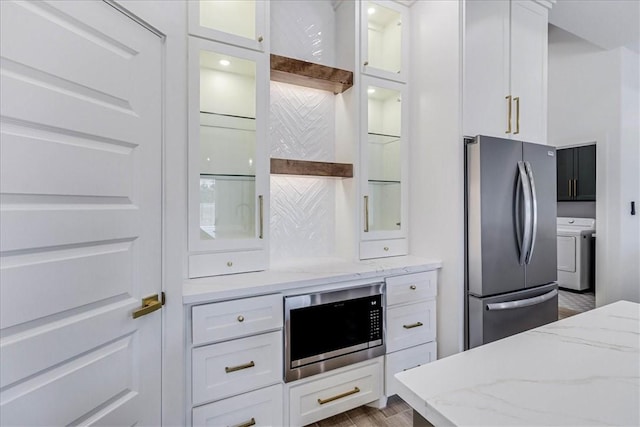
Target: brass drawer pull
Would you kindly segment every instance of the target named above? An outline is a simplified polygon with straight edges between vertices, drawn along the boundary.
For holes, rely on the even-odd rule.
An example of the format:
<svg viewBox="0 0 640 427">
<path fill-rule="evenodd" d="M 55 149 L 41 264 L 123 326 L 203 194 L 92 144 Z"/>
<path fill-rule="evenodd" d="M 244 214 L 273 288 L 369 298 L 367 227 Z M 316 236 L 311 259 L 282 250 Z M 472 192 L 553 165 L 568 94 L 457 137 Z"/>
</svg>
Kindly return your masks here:
<svg viewBox="0 0 640 427">
<path fill-rule="evenodd" d="M 239 424 L 233 427 L 250 427 L 256 425 L 255 417 L 254 419 L 253 417 L 248 421 L 244 423 L 240 424 Z"/>
<path fill-rule="evenodd" d="M 340 394 L 326 399 L 317 398 L 318 402 L 321 405 L 340 399 L 356 393 L 360 392 L 360 388 L 356 387 L 354 389 Z"/>
<path fill-rule="evenodd" d="M 412 290 L 416 290 L 417 286 L 416 288 L 416 285 L 411 285 L 410 288 Z"/>
<path fill-rule="evenodd" d="M 504 98 L 507 100 L 508 106 L 508 112 L 507 119 L 508 127 L 506 131 L 504 132 L 508 134 L 512 132 L 511 124 L 512 110 L 511 99 L 513 98 L 509 95 Z"/>
<path fill-rule="evenodd" d="M 237 321 L 239 322 L 243 322 L 245 320 L 244 316 L 240 315 L 237 317 Z"/>
<path fill-rule="evenodd" d="M 225 372 L 228 373 L 229 373 L 245 369 L 250 368 L 255 366 L 255 365 L 254 361 L 250 361 L 250 362 L 245 364 L 232 367 L 225 367 Z"/>
<path fill-rule="evenodd" d="M 364 222 L 365 220 L 364 232 L 369 232 L 369 198 L 368 196 L 364 196 Z"/>
<path fill-rule="evenodd" d="M 520 112 L 520 97 L 514 97 L 513 99 L 516 105 L 516 129 L 513 135 L 521 133 L 520 132 L 520 126 L 519 122 Z"/>
<path fill-rule="evenodd" d="M 424 325 L 420 322 L 416 322 L 416 323 L 408 325 L 403 325 L 403 328 L 408 329 L 419 327 Z"/>
</svg>

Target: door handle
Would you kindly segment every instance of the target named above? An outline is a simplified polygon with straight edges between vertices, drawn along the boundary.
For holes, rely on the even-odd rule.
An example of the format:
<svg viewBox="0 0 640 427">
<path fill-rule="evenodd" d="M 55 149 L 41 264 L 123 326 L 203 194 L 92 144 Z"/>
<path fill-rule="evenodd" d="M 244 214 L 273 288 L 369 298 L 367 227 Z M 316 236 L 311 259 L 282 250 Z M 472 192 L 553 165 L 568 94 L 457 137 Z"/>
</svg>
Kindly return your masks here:
<svg viewBox="0 0 640 427">
<path fill-rule="evenodd" d="M 531 193 L 531 199 L 532 225 L 531 240 L 530 245 L 527 252 L 526 261 L 525 259 L 526 265 L 530 263 L 535 246 L 538 226 L 537 198 L 537 194 L 536 190 L 534 177 L 532 168 L 530 163 L 526 160 L 525 165 L 530 185 Z"/>
<path fill-rule="evenodd" d="M 508 114 L 507 118 L 508 124 L 507 130 L 504 132 L 508 134 L 511 133 L 511 120 L 512 112 L 511 99 L 511 95 L 509 95 L 504 98 L 507 100 L 508 106 Z"/>
<path fill-rule="evenodd" d="M 515 134 L 519 134 L 519 128 L 520 128 L 519 124 L 519 120 L 520 102 L 520 98 L 518 97 L 514 97 L 514 101 L 516 105 L 516 129 L 514 133 Z"/>
<path fill-rule="evenodd" d="M 519 219 L 520 211 L 516 212 L 515 211 L 516 219 L 518 243 L 520 247 L 519 265 L 524 265 L 527 254 L 527 249 L 530 248 L 532 227 L 531 226 L 531 211 L 532 199 L 530 182 L 527 176 L 527 174 L 524 161 L 518 161 L 518 169 L 519 175 L 518 184 L 522 187 L 524 203 L 524 235 L 520 238 L 521 235 L 518 233 L 520 229 L 519 225 L 520 225 Z M 519 195 L 517 199 L 516 207 L 519 208 Z"/>
<path fill-rule="evenodd" d="M 572 181 L 570 178 L 568 181 L 568 197 L 571 198 L 572 196 Z"/>
<path fill-rule="evenodd" d="M 577 179 L 574 179 L 573 182 L 573 197 L 576 198 L 577 198 Z"/>
<path fill-rule="evenodd" d="M 495 303 L 487 304 L 486 309 L 490 311 L 501 310 L 515 309 L 540 304 L 549 300 L 556 296 L 558 293 L 557 289 L 554 289 L 549 292 L 545 294 L 538 296 L 526 299 L 506 302 L 499 303 Z"/>
<path fill-rule="evenodd" d="M 139 308 L 133 311 L 132 316 L 135 319 L 153 312 L 161 308 L 164 302 L 164 301 L 159 300 L 158 294 L 156 294 L 142 299 L 142 306 Z"/>
<path fill-rule="evenodd" d="M 364 196 L 364 217 L 365 223 L 364 232 L 369 232 L 369 198 L 368 196 Z"/>
<path fill-rule="evenodd" d="M 264 200 L 262 195 L 258 195 L 259 209 L 259 239 L 263 239 L 264 233 Z"/>
</svg>

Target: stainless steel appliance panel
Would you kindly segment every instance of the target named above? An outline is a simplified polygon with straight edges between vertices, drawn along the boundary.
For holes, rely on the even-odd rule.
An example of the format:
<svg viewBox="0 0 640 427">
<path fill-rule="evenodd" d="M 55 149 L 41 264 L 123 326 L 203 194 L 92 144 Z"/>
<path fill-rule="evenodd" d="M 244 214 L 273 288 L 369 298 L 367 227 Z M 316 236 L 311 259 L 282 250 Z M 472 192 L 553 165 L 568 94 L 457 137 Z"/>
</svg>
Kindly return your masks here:
<svg viewBox="0 0 640 427">
<path fill-rule="evenodd" d="M 488 296 L 513 291 L 524 288 L 525 270 L 520 263 L 518 242 L 516 237 L 515 196 L 519 175 L 518 164 L 522 159 L 522 142 L 484 136 L 478 136 L 475 143 L 467 145 L 467 205 L 468 283 L 468 292 L 477 296 Z"/>
<path fill-rule="evenodd" d="M 532 186 L 535 199 L 536 217 L 534 222 L 535 229 L 531 246 L 532 250 L 527 256 L 527 262 L 525 266 L 525 287 L 533 287 L 557 281 L 557 228 L 556 167 L 555 148 L 539 144 L 523 143 L 523 160 L 530 165 Z"/>
<path fill-rule="evenodd" d="M 557 284 L 553 284 L 492 297 L 480 298 L 468 296 L 469 322 L 469 348 L 471 348 L 510 336 L 558 320 L 558 307 Z"/>
</svg>

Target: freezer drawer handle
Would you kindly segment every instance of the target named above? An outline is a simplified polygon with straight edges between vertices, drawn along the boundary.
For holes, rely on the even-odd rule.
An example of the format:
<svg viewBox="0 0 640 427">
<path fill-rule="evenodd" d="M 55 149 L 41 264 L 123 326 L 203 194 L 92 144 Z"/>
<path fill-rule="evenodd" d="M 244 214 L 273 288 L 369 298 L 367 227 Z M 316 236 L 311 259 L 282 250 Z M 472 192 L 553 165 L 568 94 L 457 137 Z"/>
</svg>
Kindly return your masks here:
<svg viewBox="0 0 640 427">
<path fill-rule="evenodd" d="M 540 304 L 549 300 L 555 297 L 558 293 L 557 289 L 554 289 L 549 292 L 545 294 L 531 298 L 520 300 L 498 303 L 487 304 L 486 309 L 490 311 L 504 310 L 521 308 L 534 305 Z"/>
</svg>

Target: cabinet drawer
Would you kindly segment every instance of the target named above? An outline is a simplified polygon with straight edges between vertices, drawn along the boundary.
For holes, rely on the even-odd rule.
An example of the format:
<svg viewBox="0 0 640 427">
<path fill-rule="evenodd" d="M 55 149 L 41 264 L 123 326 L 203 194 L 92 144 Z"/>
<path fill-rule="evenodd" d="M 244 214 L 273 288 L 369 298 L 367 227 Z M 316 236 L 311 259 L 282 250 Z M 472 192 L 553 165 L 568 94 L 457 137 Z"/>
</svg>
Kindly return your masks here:
<svg viewBox="0 0 640 427">
<path fill-rule="evenodd" d="M 360 243 L 360 259 L 365 259 L 380 258 L 394 256 L 406 255 L 408 252 L 408 246 L 407 239 L 393 239 L 389 240 L 384 240 L 364 241 Z"/>
<path fill-rule="evenodd" d="M 189 278 L 193 278 L 232 274 L 257 271 L 262 271 L 267 269 L 267 259 L 264 250 L 249 250 L 247 251 L 195 254 L 189 256 Z"/>
<path fill-rule="evenodd" d="M 382 358 L 377 358 L 372 364 L 370 361 L 359 364 L 354 368 L 350 367 L 337 370 L 335 374 L 327 376 L 298 385 L 291 386 L 289 391 L 290 405 L 290 426 L 297 426 L 306 425 L 379 399 L 382 395 L 382 381 L 383 373 Z"/>
<path fill-rule="evenodd" d="M 392 353 L 385 356 L 385 395 L 390 396 L 398 392 L 397 381 L 394 376 L 395 374 L 430 362 L 436 360 L 436 343 L 434 341 L 429 343 L 410 348 Z"/>
<path fill-rule="evenodd" d="M 388 353 L 432 341 L 435 339 L 436 331 L 435 327 L 436 323 L 436 305 L 435 300 L 429 300 L 419 303 L 387 308 L 387 341 L 386 348 Z"/>
<path fill-rule="evenodd" d="M 277 294 L 210 304 L 192 307 L 192 314 L 193 331 L 192 338 L 194 345 L 225 340 L 257 333 L 282 327 L 283 321 L 283 301 L 281 295 Z"/>
<path fill-rule="evenodd" d="M 279 382 L 282 378 L 282 333 L 278 331 L 198 348 L 192 350 L 192 365 L 193 403 L 195 405 L 231 396 Z"/>
<path fill-rule="evenodd" d="M 283 397 L 283 385 L 274 386 L 251 392 L 192 409 L 193 426 L 235 426 L 250 425 L 252 421 L 254 426 L 283 426 L 283 411 L 282 407 Z"/>
<path fill-rule="evenodd" d="M 385 280 L 386 284 L 387 300 L 387 306 L 391 306 L 397 304 L 409 303 L 424 299 L 435 297 L 437 293 L 437 270 L 427 272 L 403 275 L 402 276 L 390 277 Z"/>
</svg>

